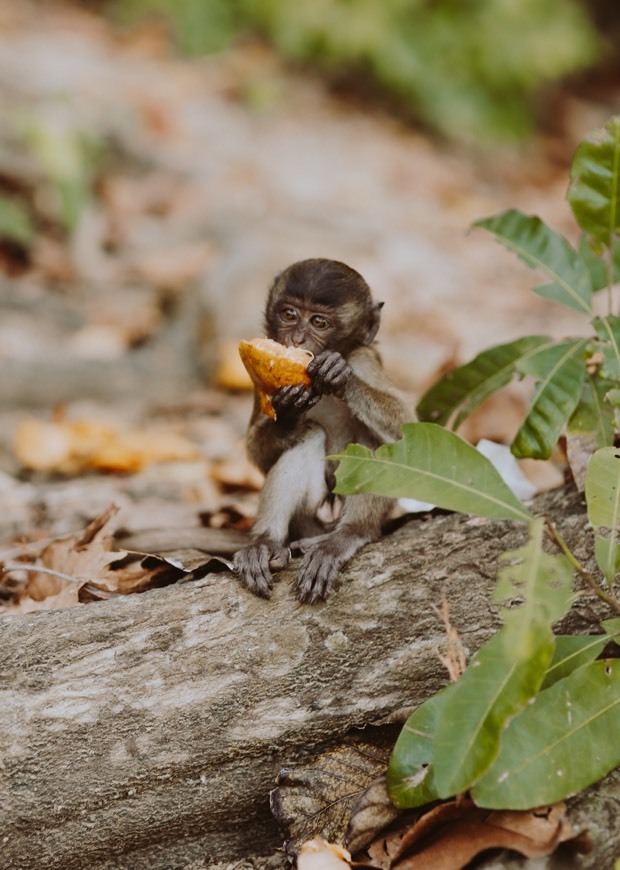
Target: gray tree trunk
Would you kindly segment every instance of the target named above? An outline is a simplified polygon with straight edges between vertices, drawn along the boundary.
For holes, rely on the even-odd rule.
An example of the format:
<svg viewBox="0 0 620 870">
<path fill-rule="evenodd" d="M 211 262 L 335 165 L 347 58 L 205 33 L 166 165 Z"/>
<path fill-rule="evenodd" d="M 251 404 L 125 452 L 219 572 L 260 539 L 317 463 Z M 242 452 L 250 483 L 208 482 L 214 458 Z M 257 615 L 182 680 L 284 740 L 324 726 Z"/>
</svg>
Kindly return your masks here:
<svg viewBox="0 0 620 870">
<path fill-rule="evenodd" d="M 527 530 L 516 524 L 448 515 L 411 521 L 390 536 L 360 553 L 343 573 L 341 589 L 323 606 L 301 606 L 292 594 L 293 571 L 283 572 L 269 602 L 252 597 L 229 575 L 209 575 L 203 580 L 71 609 L 3 619 L 0 627 L 0 866 L 10 868 L 196 868 L 273 853 L 283 839 L 269 811 L 268 794 L 280 767 L 302 763 L 321 745 L 337 743 L 351 728 L 373 722 L 401 707 L 418 704 L 447 681 L 436 652 L 443 645 L 444 630 L 435 609 L 444 593 L 450 602 L 452 621 L 470 652 L 478 648 L 498 624 L 489 600 L 500 552 L 523 544 Z M 558 493 L 537 506 L 552 513 L 580 556 L 587 559 L 586 519 L 578 495 Z M 607 778 L 582 812 L 597 799 L 597 827 L 604 817 L 619 832 L 617 780 Z M 592 630 L 606 613 L 591 597 L 578 602 L 562 629 L 576 632 Z M 620 851 L 620 834 L 597 828 L 595 857 L 580 866 L 611 866 L 606 860 Z"/>
</svg>

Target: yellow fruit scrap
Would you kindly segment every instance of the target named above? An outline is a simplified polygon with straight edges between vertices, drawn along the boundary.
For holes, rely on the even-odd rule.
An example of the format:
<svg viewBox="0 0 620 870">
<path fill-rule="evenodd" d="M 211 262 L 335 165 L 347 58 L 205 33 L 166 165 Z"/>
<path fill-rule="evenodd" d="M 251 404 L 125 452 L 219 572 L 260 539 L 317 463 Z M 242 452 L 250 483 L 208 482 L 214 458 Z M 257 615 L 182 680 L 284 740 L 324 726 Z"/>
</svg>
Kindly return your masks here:
<svg viewBox="0 0 620 870">
<path fill-rule="evenodd" d="M 259 393 L 261 412 L 275 419 L 275 413 L 269 397 L 283 386 L 294 384 L 309 385 L 311 381 L 306 370 L 312 356 L 311 352 L 298 348 L 285 346 L 270 339 L 257 338 L 250 341 L 242 340 L 239 344 L 240 357 Z"/>
</svg>

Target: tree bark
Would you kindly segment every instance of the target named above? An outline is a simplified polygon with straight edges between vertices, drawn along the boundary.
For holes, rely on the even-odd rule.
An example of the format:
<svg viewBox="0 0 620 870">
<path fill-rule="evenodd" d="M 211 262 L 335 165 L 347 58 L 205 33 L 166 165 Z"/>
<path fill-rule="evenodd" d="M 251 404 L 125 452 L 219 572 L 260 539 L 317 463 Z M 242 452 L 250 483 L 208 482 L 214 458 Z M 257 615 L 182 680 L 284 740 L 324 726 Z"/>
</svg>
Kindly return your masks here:
<svg viewBox="0 0 620 870">
<path fill-rule="evenodd" d="M 268 794 L 279 769 L 306 761 L 320 746 L 337 743 L 350 729 L 372 723 L 400 708 L 420 703 L 447 681 L 436 651 L 443 646 L 444 629 L 435 609 L 444 593 L 450 603 L 451 619 L 470 653 L 476 650 L 497 626 L 497 614 L 489 603 L 500 552 L 523 544 L 527 529 L 517 524 L 446 515 L 413 520 L 357 556 L 343 573 L 339 591 L 321 606 L 299 605 L 293 594 L 294 570 L 282 572 L 270 602 L 253 597 L 228 574 L 77 608 L 3 619 L 0 655 L 0 866 L 15 868 L 196 868 L 273 852 L 283 840 L 269 811 Z M 585 561 L 591 548 L 583 505 L 575 493 L 560 492 L 538 502 L 537 510 L 551 513 L 576 552 Z M 591 631 L 608 612 L 592 597 L 583 597 L 564 622 L 563 631 Z M 619 834 L 601 833 L 592 862 L 580 866 L 606 866 L 604 858 L 620 848 Z M 601 804 L 618 820 L 617 797 L 607 779 L 599 789 Z"/>
</svg>

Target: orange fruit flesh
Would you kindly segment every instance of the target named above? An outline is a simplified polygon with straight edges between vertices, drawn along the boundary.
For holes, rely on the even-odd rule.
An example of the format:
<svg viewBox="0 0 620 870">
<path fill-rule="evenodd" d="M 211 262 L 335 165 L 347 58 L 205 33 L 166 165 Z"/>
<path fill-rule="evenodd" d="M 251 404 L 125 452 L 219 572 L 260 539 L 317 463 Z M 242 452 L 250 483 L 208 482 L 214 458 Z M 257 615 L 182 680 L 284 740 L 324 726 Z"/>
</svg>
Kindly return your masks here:
<svg viewBox="0 0 620 870">
<path fill-rule="evenodd" d="M 313 355 L 309 352 L 299 348 L 289 348 L 270 339 L 257 338 L 250 341 L 242 340 L 239 344 L 240 357 L 259 393 L 262 412 L 275 419 L 276 415 L 269 397 L 283 386 L 300 384 L 309 385 L 312 381 L 305 370 Z"/>
</svg>

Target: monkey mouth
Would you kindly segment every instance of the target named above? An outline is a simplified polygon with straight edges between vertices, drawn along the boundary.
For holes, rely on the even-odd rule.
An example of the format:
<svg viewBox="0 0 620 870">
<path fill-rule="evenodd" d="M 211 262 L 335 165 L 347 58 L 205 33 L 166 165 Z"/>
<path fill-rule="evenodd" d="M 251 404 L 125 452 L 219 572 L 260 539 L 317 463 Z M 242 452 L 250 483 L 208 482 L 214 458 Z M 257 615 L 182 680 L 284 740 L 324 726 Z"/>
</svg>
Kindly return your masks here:
<svg viewBox="0 0 620 870">
<path fill-rule="evenodd" d="M 286 347 L 299 349 L 304 351 L 314 358 L 315 352 L 308 346 L 306 342 L 297 342 L 291 339 L 285 339 L 284 343 Z"/>
</svg>

